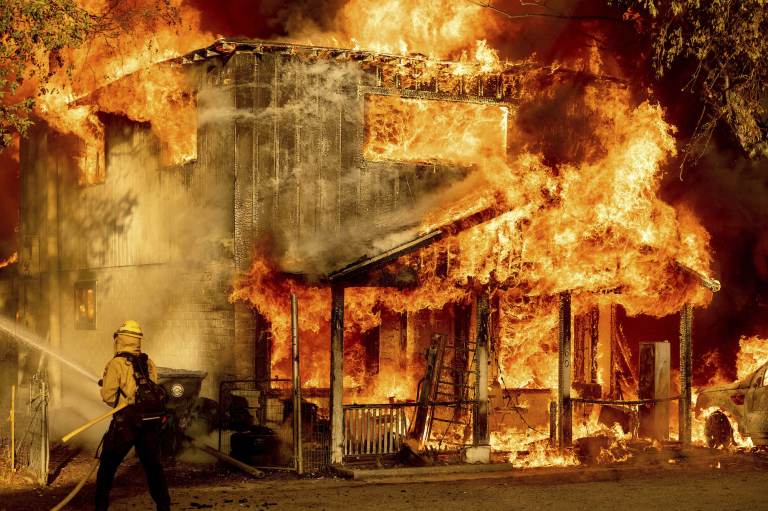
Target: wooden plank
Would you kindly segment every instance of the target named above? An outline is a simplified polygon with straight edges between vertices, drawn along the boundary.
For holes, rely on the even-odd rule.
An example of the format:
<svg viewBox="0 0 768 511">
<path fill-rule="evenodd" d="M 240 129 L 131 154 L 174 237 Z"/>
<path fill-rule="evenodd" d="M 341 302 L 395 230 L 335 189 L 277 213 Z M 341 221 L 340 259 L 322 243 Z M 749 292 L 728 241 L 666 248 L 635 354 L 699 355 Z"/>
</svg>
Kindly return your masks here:
<svg viewBox="0 0 768 511">
<path fill-rule="evenodd" d="M 558 350 L 558 443 L 560 450 L 570 446 L 572 442 L 572 420 L 570 394 L 571 380 L 571 297 L 570 292 L 560 292 L 559 321 Z"/>
<path fill-rule="evenodd" d="M 331 464 L 341 464 L 343 460 L 344 435 L 343 420 L 343 378 L 344 374 L 343 367 L 344 339 L 344 288 L 340 286 L 333 286 L 332 293 L 331 327 L 330 400 L 331 430 Z"/>
</svg>

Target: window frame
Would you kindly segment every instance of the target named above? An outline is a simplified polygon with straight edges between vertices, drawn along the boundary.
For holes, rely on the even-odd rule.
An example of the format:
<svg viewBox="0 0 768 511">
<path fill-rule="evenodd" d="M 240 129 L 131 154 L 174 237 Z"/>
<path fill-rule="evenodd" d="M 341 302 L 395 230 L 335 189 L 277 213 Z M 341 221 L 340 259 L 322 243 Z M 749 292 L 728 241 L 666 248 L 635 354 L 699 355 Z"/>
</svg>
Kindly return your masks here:
<svg viewBox="0 0 768 511">
<path fill-rule="evenodd" d="M 97 280 L 81 280 L 74 283 L 74 328 L 77 330 L 97 330 L 97 325 L 98 304 L 97 295 Z M 88 307 L 92 305 L 92 317 L 89 317 Z M 92 295 L 92 304 L 87 299 L 89 291 Z M 80 307 L 85 307 L 84 316 Z M 83 302 L 83 291 L 86 297 Z"/>
</svg>

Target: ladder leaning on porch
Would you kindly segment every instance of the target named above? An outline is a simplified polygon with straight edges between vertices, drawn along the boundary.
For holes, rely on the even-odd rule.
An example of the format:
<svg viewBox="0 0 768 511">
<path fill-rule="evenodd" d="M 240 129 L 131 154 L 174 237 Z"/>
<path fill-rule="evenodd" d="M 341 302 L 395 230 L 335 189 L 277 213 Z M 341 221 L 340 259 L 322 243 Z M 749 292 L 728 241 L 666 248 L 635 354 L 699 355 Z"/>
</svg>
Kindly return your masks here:
<svg viewBox="0 0 768 511">
<path fill-rule="evenodd" d="M 477 368 L 475 366 L 475 341 L 453 339 L 443 334 L 433 334 L 431 349 L 436 349 L 433 384 L 429 398 L 430 410 L 425 437 L 427 446 L 436 447 L 439 451 L 443 446 L 460 447 L 466 445 L 471 431 L 472 414 L 476 399 Z"/>
</svg>

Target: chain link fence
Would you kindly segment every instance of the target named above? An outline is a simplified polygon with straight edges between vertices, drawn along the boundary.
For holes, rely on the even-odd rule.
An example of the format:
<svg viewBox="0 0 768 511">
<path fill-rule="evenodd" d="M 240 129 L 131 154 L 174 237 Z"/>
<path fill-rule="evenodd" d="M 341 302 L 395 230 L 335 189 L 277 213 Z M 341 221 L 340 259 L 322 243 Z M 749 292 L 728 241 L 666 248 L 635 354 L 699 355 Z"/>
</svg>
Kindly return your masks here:
<svg viewBox="0 0 768 511">
<path fill-rule="evenodd" d="M 11 391 L 7 399 L 3 400 L 3 406 L 0 410 L 3 420 L 0 427 L 0 469 L 4 478 L 8 478 L 14 473 L 26 474 L 39 485 L 46 485 L 48 481 L 49 463 L 49 419 L 48 414 L 49 392 L 45 372 L 34 374 L 28 384 Z"/>
</svg>

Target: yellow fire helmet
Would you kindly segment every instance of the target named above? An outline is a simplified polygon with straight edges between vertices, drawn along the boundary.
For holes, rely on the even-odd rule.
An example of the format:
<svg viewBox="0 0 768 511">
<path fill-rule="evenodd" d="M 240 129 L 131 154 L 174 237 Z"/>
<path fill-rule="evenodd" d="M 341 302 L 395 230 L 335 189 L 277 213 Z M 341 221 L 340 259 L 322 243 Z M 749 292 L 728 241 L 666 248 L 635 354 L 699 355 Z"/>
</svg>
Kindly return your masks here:
<svg viewBox="0 0 768 511">
<path fill-rule="evenodd" d="M 141 339 L 143 338 L 143 333 L 141 328 L 138 322 L 133 320 L 126 320 L 120 328 L 115 332 L 114 337 L 118 335 L 123 335 Z"/>
</svg>

